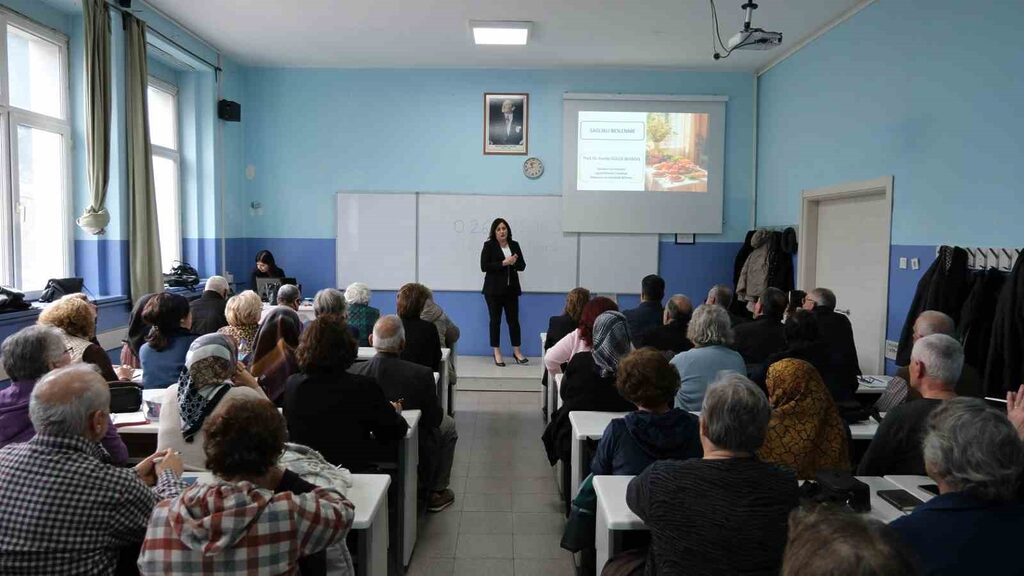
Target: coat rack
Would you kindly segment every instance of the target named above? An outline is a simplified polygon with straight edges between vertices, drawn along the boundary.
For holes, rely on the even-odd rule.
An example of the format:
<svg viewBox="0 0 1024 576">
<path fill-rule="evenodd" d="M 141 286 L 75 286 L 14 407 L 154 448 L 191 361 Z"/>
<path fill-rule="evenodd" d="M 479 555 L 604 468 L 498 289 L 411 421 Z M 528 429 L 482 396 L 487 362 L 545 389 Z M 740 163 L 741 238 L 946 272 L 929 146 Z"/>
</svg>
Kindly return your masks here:
<svg viewBox="0 0 1024 576">
<path fill-rule="evenodd" d="M 1011 271 L 1016 263 L 1021 253 L 1021 248 L 999 248 L 977 247 L 960 247 L 968 252 L 968 268 L 974 270 L 981 270 L 992 268 L 1007 272 Z M 936 247 L 936 254 L 938 255 L 940 247 Z"/>
</svg>

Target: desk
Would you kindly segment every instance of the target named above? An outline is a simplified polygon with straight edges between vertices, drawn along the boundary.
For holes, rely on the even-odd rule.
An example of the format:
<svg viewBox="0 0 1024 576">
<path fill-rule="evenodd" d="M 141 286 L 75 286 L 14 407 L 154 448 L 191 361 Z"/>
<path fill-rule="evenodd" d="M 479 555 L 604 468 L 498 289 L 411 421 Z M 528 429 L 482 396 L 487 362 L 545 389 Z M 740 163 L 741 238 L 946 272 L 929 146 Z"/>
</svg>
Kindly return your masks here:
<svg viewBox="0 0 1024 576">
<path fill-rule="evenodd" d="M 578 492 L 579 486 L 585 476 L 584 470 L 589 470 L 589 461 L 586 457 L 584 443 L 588 440 L 599 440 L 602 436 L 604 431 L 613 419 L 625 416 L 626 412 L 573 411 L 569 413 L 572 433 L 571 438 L 570 486 L 571 494 L 566 496 L 567 500 L 572 500 Z"/>
<path fill-rule="evenodd" d="M 547 333 L 541 331 L 540 336 L 542 387 L 542 391 L 544 395 L 542 399 L 542 412 L 545 418 L 545 421 L 549 421 L 554 410 L 554 405 L 552 402 L 552 390 L 554 387 L 553 379 L 550 374 L 548 377 L 548 384 L 545 388 L 543 384 L 546 371 L 544 360 L 546 354 L 545 345 Z"/>
<path fill-rule="evenodd" d="M 439 376 L 437 380 L 437 393 L 440 400 L 443 412 L 454 417 L 455 389 L 450 384 L 448 365 L 448 360 L 451 354 L 451 348 L 441 348 L 442 353 Z M 367 360 L 373 358 L 376 354 L 376 350 L 371 347 L 359 347 L 357 359 L 362 360 Z"/>
<path fill-rule="evenodd" d="M 596 508 L 596 531 L 595 535 L 596 557 L 596 572 L 598 576 L 610 557 L 621 550 L 622 531 L 633 530 L 648 530 L 643 521 L 628 508 L 625 497 L 628 484 L 634 476 L 594 476 L 593 484 L 597 499 Z"/>
<path fill-rule="evenodd" d="M 855 393 L 864 395 L 871 394 L 880 394 L 884 393 L 893 378 L 892 376 L 878 375 L 866 375 L 858 377 L 858 387 Z"/>
<path fill-rule="evenodd" d="M 418 442 L 418 424 L 422 414 L 420 410 L 403 410 L 401 414 L 408 423 L 409 428 L 401 444 L 399 455 L 399 474 L 402 484 L 402 506 L 401 513 L 403 529 L 402 550 L 403 567 L 409 565 L 417 537 L 417 518 Z"/>
<path fill-rule="evenodd" d="M 935 495 L 922 489 L 921 486 L 928 485 L 936 485 L 935 481 L 927 476 L 909 475 L 888 475 L 883 477 L 894 484 L 898 487 L 903 489 L 925 502 L 935 497 Z"/>
<path fill-rule="evenodd" d="M 562 400 L 560 394 L 560 388 L 563 380 L 564 374 L 560 373 L 554 376 L 553 397 L 554 408 L 552 411 L 562 408 Z"/>
<path fill-rule="evenodd" d="M 871 418 L 860 422 L 854 423 L 850 425 L 851 437 L 854 440 L 872 440 L 877 432 L 879 426 L 878 422 Z M 882 415 L 884 419 L 884 413 Z"/>
<path fill-rule="evenodd" d="M 345 496 L 354 506 L 354 517 L 351 529 L 355 531 L 356 541 L 357 572 L 358 576 L 387 576 L 388 570 L 388 521 L 387 492 L 391 478 L 387 475 L 365 474 L 353 474 L 353 487 L 345 491 Z M 213 482 L 214 476 L 208 472 L 184 472 L 183 478 L 195 477 L 199 483 Z"/>
<path fill-rule="evenodd" d="M 626 493 L 628 485 L 634 476 L 594 476 L 593 485 L 596 495 L 596 514 L 595 523 L 596 571 L 599 576 L 608 559 L 621 551 L 622 531 L 635 530 L 648 530 L 643 521 L 630 510 L 626 503 Z M 870 499 L 872 508 L 868 515 L 883 522 L 888 523 L 904 515 L 903 513 L 877 496 L 879 490 L 899 489 L 897 485 L 886 478 L 878 477 L 856 477 L 868 485 L 871 491 Z"/>
<path fill-rule="evenodd" d="M 315 315 L 312 303 L 301 303 L 297 312 L 301 321 L 305 324 L 315 319 Z M 274 305 L 267 303 L 263 303 L 260 321 L 261 323 L 268 313 L 270 309 L 274 307 Z"/>
</svg>

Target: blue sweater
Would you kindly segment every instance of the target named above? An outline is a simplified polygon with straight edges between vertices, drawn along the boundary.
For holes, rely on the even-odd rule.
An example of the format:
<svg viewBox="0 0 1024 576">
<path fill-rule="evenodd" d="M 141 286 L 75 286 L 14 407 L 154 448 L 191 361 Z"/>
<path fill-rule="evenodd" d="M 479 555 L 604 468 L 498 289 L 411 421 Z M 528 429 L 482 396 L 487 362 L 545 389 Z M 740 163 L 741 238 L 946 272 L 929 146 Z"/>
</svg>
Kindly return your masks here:
<svg viewBox="0 0 1024 576">
<path fill-rule="evenodd" d="M 746 363 L 738 352 L 724 346 L 715 345 L 706 347 L 696 348 L 678 354 L 670 361 L 680 373 L 681 385 L 676 397 L 675 407 L 691 411 L 701 411 L 705 391 L 721 371 L 733 371 L 746 376 Z"/>
<path fill-rule="evenodd" d="M 591 472 L 596 475 L 637 475 L 657 460 L 672 459 L 682 460 L 702 457 L 702 447 L 700 442 L 698 418 L 684 410 L 672 409 L 663 414 L 638 411 L 629 413 L 624 417 L 612 420 L 604 432 L 591 465 Z"/>
<path fill-rule="evenodd" d="M 143 388 L 148 389 L 164 389 L 178 382 L 181 371 L 184 367 L 186 355 L 191 344 L 198 336 L 183 332 L 170 336 L 169 341 L 169 346 L 160 351 L 155 350 L 147 343 L 140 348 L 140 359 L 143 372 Z"/>
</svg>

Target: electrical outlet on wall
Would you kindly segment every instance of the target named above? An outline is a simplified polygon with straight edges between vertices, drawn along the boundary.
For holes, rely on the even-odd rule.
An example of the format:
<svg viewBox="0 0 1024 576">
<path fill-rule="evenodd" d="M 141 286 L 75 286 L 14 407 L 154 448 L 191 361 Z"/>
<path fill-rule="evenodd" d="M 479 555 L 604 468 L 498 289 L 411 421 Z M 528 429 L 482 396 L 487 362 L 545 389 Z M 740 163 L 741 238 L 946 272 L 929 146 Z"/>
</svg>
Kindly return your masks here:
<svg viewBox="0 0 1024 576">
<path fill-rule="evenodd" d="M 898 265 L 899 269 L 907 269 L 908 265 L 908 261 L 907 257 L 900 257 L 899 259 L 899 263 Z"/>
<path fill-rule="evenodd" d="M 898 342 L 889 340 L 885 340 L 885 358 L 891 360 L 895 360 L 897 355 Z"/>
<path fill-rule="evenodd" d="M 914 270 L 918 270 L 920 267 L 920 262 L 919 258 L 912 258 L 911 261 L 911 269 Z"/>
</svg>

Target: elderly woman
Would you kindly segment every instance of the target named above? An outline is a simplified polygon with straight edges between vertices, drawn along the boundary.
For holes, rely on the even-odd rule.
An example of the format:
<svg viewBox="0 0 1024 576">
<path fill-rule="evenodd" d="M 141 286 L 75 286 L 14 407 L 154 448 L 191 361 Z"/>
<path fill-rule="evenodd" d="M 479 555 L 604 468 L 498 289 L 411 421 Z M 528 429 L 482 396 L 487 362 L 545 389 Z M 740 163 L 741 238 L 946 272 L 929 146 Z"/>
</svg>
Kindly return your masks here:
<svg viewBox="0 0 1024 576">
<path fill-rule="evenodd" d="M 767 436 L 759 455 L 763 460 L 791 468 L 800 479 L 813 480 L 820 470 L 850 469 L 846 426 L 819 374 L 812 365 L 802 360 L 786 359 L 774 363 L 769 367 L 766 382 L 768 397 L 772 407 L 772 415 Z"/>
<path fill-rule="evenodd" d="M 344 296 L 349 306 L 349 326 L 353 327 L 358 334 L 358 340 L 359 346 L 370 346 L 368 340 L 374 325 L 380 316 L 380 310 L 370 306 L 371 292 L 367 284 L 356 282 L 349 285 L 344 292 Z"/>
<path fill-rule="evenodd" d="M 562 366 L 569 362 L 576 353 L 590 351 L 592 347 L 594 323 L 598 316 L 608 311 L 618 311 L 619 309 L 616 303 L 607 297 L 595 297 L 584 304 L 577 326 L 574 330 L 557 341 L 545 352 L 544 363 L 549 374 L 554 375 L 562 373 Z"/>
<path fill-rule="evenodd" d="M 90 303 L 82 298 L 66 296 L 48 305 L 39 316 L 37 324 L 54 327 L 60 330 L 72 362 L 84 362 L 96 366 L 103 378 L 107 381 L 128 380 L 132 375 L 132 368 L 120 366 L 115 370 L 106 352 L 97 344 L 92 341 L 95 336 L 96 318 L 96 308 Z"/>
<path fill-rule="evenodd" d="M 616 376 L 620 360 L 632 350 L 628 325 L 624 315 L 617 311 L 609 311 L 600 315 L 594 323 L 593 351 L 575 353 L 567 368 L 560 392 L 564 404 L 553 415 L 542 437 L 549 461 L 553 465 L 560 460 L 568 462 L 570 458 L 570 444 L 571 426 L 568 416 L 571 411 L 598 411 L 625 412 L 634 410 L 635 406 L 621 395 L 616 386 Z"/>
<path fill-rule="evenodd" d="M 704 393 L 699 427 L 703 459 L 663 460 L 654 463 L 629 483 L 626 496 L 627 506 L 642 519 L 651 532 L 651 548 L 646 560 L 648 574 L 773 574 L 779 571 L 786 541 L 787 521 L 790 511 L 798 505 L 798 483 L 792 473 L 758 460 L 755 454 L 764 440 L 772 410 L 761 390 L 744 376 L 727 372 Z"/>
<path fill-rule="evenodd" d="M 146 343 L 140 348 L 140 356 L 143 373 L 143 386 L 147 389 L 163 389 L 177 382 L 184 365 L 186 354 L 196 335 L 190 334 L 191 322 L 191 310 L 188 302 L 183 296 L 167 292 L 163 292 L 154 295 L 147 303 L 143 313 L 143 320 L 151 327 L 146 338 Z"/>
<path fill-rule="evenodd" d="M 288 574 L 307 573 L 302 559 L 318 554 L 337 542 L 343 542 L 354 518 L 354 507 L 336 488 L 313 487 L 278 465 L 286 437 L 285 423 L 275 407 L 266 400 L 246 399 L 231 402 L 209 418 L 203 426 L 205 465 L 216 477 L 211 483 L 197 483 L 175 498 L 163 501 L 154 509 L 138 561 L 139 572 L 146 575 L 183 574 Z"/>
<path fill-rule="evenodd" d="M 357 357 L 357 344 L 345 325 L 328 316 L 322 316 L 313 320 L 303 333 L 296 354 L 300 371 L 288 379 L 284 396 L 284 412 L 287 421 L 290 441 L 307 445 L 318 451 L 332 464 L 343 466 L 355 473 L 371 469 L 371 463 L 389 458 L 397 444 L 407 431 L 409 425 L 386 398 L 382 389 L 373 378 L 346 372 Z"/>
<path fill-rule="evenodd" d="M 11 384 L 0 392 L 0 447 L 13 443 L 27 442 L 36 434 L 29 416 L 29 405 L 31 393 L 37 381 L 48 372 L 66 365 L 71 361 L 62 332 L 52 326 L 29 326 L 6 338 L 0 346 L 0 359 Z M 120 465 L 127 462 L 128 452 L 115 427 L 111 421 L 101 443 L 111 457 L 111 462 Z"/>
<path fill-rule="evenodd" d="M 401 318 L 406 336 L 406 346 L 401 355 L 402 359 L 429 367 L 434 372 L 440 372 L 441 352 L 441 340 L 435 326 L 421 317 L 427 302 L 431 295 L 430 291 L 426 286 L 416 283 L 411 283 L 403 285 L 397 295 L 397 314 Z"/>
<path fill-rule="evenodd" d="M 680 374 L 681 385 L 675 400 L 676 407 L 691 411 L 698 411 L 703 401 L 704 394 L 709 384 L 717 378 L 720 372 L 727 371 L 746 376 L 746 365 L 741 355 L 728 347 L 732 340 L 732 331 L 730 318 L 726 309 L 720 306 L 703 304 L 696 308 L 688 325 L 687 336 L 695 347 L 675 356 L 671 361 Z"/>
<path fill-rule="evenodd" d="M 189 469 L 205 469 L 204 438 L 202 428 L 205 421 L 218 406 L 233 400 L 247 398 L 266 399 L 255 378 L 238 362 L 234 342 L 229 336 L 217 333 L 198 337 L 190 347 L 185 360 L 185 368 L 177 383 L 166 390 L 161 408 L 157 440 L 158 450 L 170 448 L 180 452 L 183 463 Z"/>
<path fill-rule="evenodd" d="M 1021 474 L 1024 469 L 1024 450 L 1014 427 L 1003 413 L 986 405 L 981 399 L 957 398 L 945 402 L 931 414 L 923 444 L 925 462 L 928 474 L 937 485 L 940 495 L 919 506 L 909 515 L 898 519 L 890 525 L 917 554 L 922 574 L 937 575 L 977 574 L 996 575 L 1021 574 L 1021 564 L 1018 551 L 1021 529 L 1024 524 L 1024 506 L 1018 496 Z"/>
<path fill-rule="evenodd" d="M 227 302 L 225 312 L 228 325 L 218 330 L 219 333 L 227 335 L 233 338 L 237 346 L 238 357 L 243 363 L 247 362 L 255 345 L 256 336 L 262 311 L 262 303 L 258 295 L 253 290 L 246 290 L 239 294 L 231 297 Z"/>
<path fill-rule="evenodd" d="M 789 522 L 789 537 L 783 561 L 782 576 L 832 576 L 838 574 L 865 576 L 916 576 L 918 572 L 909 551 L 890 527 L 877 520 L 838 508 L 821 506 L 806 510 L 798 509 L 791 514 Z"/>
<path fill-rule="evenodd" d="M 670 458 L 682 460 L 702 456 L 697 417 L 684 410 L 672 407 L 679 384 L 679 374 L 661 353 L 651 348 L 645 348 L 631 353 L 622 360 L 617 371 L 616 386 L 620 394 L 638 408 L 624 417 L 612 420 L 604 431 L 591 465 L 591 472 L 596 475 L 637 475 L 654 461 Z"/>
</svg>

